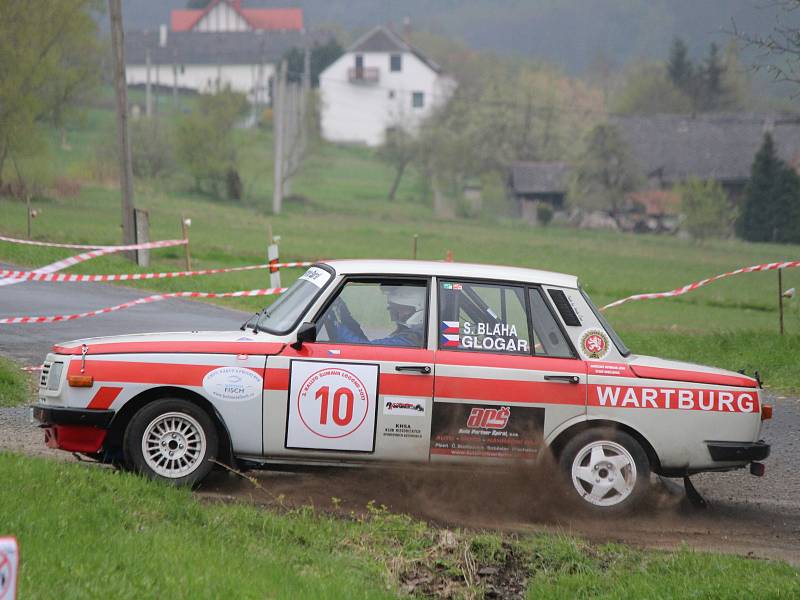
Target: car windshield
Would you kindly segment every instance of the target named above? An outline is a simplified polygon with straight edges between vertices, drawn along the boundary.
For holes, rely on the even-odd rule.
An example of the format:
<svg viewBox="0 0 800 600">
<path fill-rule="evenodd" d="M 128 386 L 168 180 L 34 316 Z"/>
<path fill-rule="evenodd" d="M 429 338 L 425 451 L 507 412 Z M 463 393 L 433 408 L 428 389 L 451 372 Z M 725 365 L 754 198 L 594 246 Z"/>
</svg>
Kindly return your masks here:
<svg viewBox="0 0 800 600">
<path fill-rule="evenodd" d="M 580 287 L 580 292 L 598 320 L 601 324 L 615 345 L 622 356 L 628 356 L 631 352 L 627 347 L 613 328 L 593 302 L 585 291 Z"/>
<path fill-rule="evenodd" d="M 258 331 L 264 331 L 275 334 L 283 334 L 291 330 L 332 277 L 329 272 L 319 267 L 311 267 L 285 292 L 271 305 L 261 313 L 254 327 Z"/>
</svg>

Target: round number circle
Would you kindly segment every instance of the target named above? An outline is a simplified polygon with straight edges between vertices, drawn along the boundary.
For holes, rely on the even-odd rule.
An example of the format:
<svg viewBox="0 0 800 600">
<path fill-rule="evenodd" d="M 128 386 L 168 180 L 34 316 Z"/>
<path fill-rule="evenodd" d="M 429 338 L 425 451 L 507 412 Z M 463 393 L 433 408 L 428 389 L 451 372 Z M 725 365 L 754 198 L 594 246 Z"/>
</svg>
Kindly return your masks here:
<svg viewBox="0 0 800 600">
<path fill-rule="evenodd" d="M 349 371 L 339 368 L 324 368 L 310 375 L 300 388 L 297 399 L 297 407 L 300 418 L 305 427 L 318 436 L 331 439 L 346 437 L 359 429 L 366 419 L 369 406 L 369 399 L 367 389 L 359 378 Z"/>
</svg>

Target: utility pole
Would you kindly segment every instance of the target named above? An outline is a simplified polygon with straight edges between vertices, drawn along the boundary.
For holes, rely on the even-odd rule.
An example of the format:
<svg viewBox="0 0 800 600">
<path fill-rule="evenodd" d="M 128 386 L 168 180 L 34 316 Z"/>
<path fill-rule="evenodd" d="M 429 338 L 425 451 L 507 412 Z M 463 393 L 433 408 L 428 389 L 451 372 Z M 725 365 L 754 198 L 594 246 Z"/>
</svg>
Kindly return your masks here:
<svg viewBox="0 0 800 600">
<path fill-rule="evenodd" d="M 274 169 L 273 206 L 273 214 L 280 214 L 282 209 L 284 164 L 284 135 L 286 78 L 287 64 L 285 60 L 281 63 L 273 88 L 273 96 L 272 100 L 273 110 Z"/>
<path fill-rule="evenodd" d="M 145 50 L 146 72 L 146 88 L 145 111 L 146 117 L 150 118 L 152 115 L 152 97 L 151 74 L 151 53 L 149 47 Z"/>
<path fill-rule="evenodd" d="M 125 73 L 124 50 L 124 36 L 122 23 L 121 0 L 109 0 L 109 8 L 113 57 L 113 66 L 117 108 L 117 127 L 120 163 L 121 206 L 123 237 L 123 243 L 127 245 L 135 243 L 134 206 L 133 178 L 130 143 L 128 133 L 127 92 Z M 127 252 L 126 256 L 131 260 L 135 260 L 135 252 Z"/>
</svg>

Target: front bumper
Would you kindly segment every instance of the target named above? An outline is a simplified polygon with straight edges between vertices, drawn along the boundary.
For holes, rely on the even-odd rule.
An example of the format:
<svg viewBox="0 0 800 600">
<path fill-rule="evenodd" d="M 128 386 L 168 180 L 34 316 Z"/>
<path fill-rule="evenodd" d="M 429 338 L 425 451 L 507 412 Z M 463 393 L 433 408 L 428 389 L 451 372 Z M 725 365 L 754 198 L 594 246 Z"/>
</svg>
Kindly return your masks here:
<svg viewBox="0 0 800 600">
<path fill-rule="evenodd" d="M 74 452 L 94 453 L 100 451 L 107 435 L 107 431 L 116 411 L 108 410 L 98 410 L 52 407 L 34 405 L 32 409 L 34 419 L 38 420 L 45 431 L 45 441 L 48 447 Z"/>
<path fill-rule="evenodd" d="M 706 443 L 712 459 L 717 462 L 750 462 L 764 460 L 770 455 L 771 446 L 760 439 L 758 442 L 741 442 L 707 441 Z"/>
</svg>

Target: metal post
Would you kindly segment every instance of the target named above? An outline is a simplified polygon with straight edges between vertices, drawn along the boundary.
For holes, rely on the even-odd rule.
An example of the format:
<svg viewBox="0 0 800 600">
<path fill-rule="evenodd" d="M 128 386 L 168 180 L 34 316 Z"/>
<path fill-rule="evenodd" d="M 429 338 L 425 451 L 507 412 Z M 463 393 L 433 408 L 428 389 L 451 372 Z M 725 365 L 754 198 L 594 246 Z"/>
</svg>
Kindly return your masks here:
<svg viewBox="0 0 800 600">
<path fill-rule="evenodd" d="M 120 166 L 121 203 L 123 238 L 123 243 L 127 245 L 134 243 L 135 237 L 134 216 L 133 212 L 134 202 L 133 179 L 130 144 L 128 133 L 127 91 L 125 73 L 124 50 L 124 35 L 122 23 L 121 0 L 109 0 L 109 10 L 111 26 L 111 36 L 114 59 L 114 75 L 117 109 L 117 126 Z M 135 252 L 125 252 L 126 257 L 135 261 Z"/>
<path fill-rule="evenodd" d="M 779 310 L 779 327 L 780 335 L 784 335 L 784 319 L 783 300 L 782 277 L 782 269 L 778 269 L 778 288 Z"/>
<path fill-rule="evenodd" d="M 273 210 L 273 214 L 280 214 L 282 209 L 284 164 L 284 132 L 286 63 L 285 59 L 281 63 L 273 88 L 273 97 L 272 101 L 273 113 L 274 162 Z"/>
<path fill-rule="evenodd" d="M 191 223 L 191 219 L 186 218 L 182 213 L 181 218 L 182 233 L 183 239 L 187 241 L 184 246 L 185 250 L 185 267 L 186 271 L 191 270 L 191 261 L 189 241 L 189 227 Z"/>
<path fill-rule="evenodd" d="M 417 258 L 418 238 L 419 238 L 418 234 L 414 234 L 412 240 L 412 259 L 416 260 Z"/>
<path fill-rule="evenodd" d="M 27 222 L 27 239 L 31 239 L 32 234 L 32 230 L 31 223 L 32 219 L 30 199 L 30 194 L 26 194 L 26 200 Z"/>
</svg>

